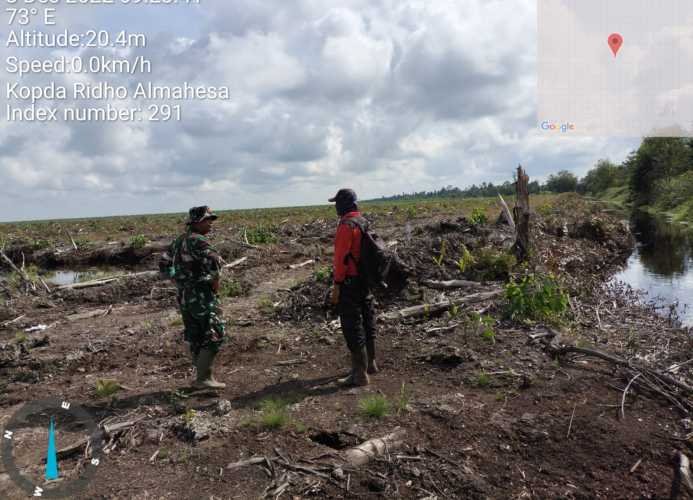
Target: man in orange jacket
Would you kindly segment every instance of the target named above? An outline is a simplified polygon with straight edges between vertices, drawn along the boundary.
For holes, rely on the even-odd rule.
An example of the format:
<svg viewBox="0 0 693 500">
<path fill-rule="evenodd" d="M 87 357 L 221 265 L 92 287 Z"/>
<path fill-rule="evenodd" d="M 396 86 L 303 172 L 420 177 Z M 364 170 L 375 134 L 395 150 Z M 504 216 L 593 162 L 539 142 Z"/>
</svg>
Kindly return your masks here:
<svg viewBox="0 0 693 500">
<path fill-rule="evenodd" d="M 367 284 L 359 275 L 358 265 L 361 255 L 361 230 L 352 219 L 363 219 L 356 203 L 357 199 L 356 193 L 350 189 L 340 189 L 334 197 L 327 200 L 336 203 L 336 212 L 341 217 L 336 232 L 333 265 L 334 263 L 334 281 L 332 291 L 332 304 L 337 306 L 340 318 L 342 330 L 348 347 L 351 353 L 352 367 L 350 375 L 342 380 L 345 384 L 363 386 L 370 384 L 368 374 L 377 373 L 378 369 L 375 359 L 375 319 L 373 299 Z"/>
</svg>

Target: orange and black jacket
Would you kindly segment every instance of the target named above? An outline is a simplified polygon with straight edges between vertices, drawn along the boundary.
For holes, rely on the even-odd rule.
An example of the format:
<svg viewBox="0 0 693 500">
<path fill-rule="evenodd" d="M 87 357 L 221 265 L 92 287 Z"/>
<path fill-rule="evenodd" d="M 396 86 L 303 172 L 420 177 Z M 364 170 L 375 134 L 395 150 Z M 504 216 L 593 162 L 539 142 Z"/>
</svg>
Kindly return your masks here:
<svg viewBox="0 0 693 500">
<path fill-rule="evenodd" d="M 362 233 L 359 228 L 345 223 L 348 219 L 361 216 L 360 211 L 352 211 L 341 217 L 336 233 L 333 264 L 334 268 L 334 282 L 341 285 L 347 277 L 353 277 L 358 276 L 357 262 L 360 258 Z"/>
</svg>

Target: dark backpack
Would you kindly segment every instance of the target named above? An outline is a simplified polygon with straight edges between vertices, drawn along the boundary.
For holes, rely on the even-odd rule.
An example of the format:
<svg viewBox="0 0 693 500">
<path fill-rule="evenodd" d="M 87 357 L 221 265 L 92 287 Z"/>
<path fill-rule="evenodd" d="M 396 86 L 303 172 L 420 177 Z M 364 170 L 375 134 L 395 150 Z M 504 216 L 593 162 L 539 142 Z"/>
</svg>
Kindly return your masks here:
<svg viewBox="0 0 693 500">
<path fill-rule="evenodd" d="M 359 275 L 365 282 L 369 289 L 377 287 L 387 288 L 388 286 L 386 282 L 392 265 L 396 257 L 385 245 L 380 237 L 375 233 L 369 231 L 369 224 L 367 220 L 361 217 L 354 217 L 345 220 L 343 223 L 353 228 L 357 227 L 362 233 L 360 257 L 356 262 Z M 350 252 L 345 257 L 345 265 L 349 258 L 356 260 Z"/>
</svg>

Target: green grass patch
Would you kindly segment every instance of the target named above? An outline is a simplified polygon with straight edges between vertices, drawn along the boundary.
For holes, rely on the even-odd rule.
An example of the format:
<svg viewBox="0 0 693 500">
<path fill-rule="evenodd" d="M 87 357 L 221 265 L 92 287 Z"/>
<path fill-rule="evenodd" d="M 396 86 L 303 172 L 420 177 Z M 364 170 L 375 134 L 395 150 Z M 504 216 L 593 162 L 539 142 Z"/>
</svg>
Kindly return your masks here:
<svg viewBox="0 0 693 500">
<path fill-rule="evenodd" d="M 219 294 L 222 298 L 229 298 L 242 296 L 244 293 L 243 287 L 239 280 L 232 279 L 226 279 L 221 282 Z"/>
<path fill-rule="evenodd" d="M 263 224 L 254 227 L 244 228 L 243 235 L 249 244 L 253 245 L 257 245 L 277 243 L 279 239 L 277 228 L 273 225 L 261 225 Z"/>
<path fill-rule="evenodd" d="M 491 376 L 483 371 L 476 374 L 472 380 L 473 385 L 481 388 L 488 387 L 491 383 Z"/>
<path fill-rule="evenodd" d="M 137 234 L 139 235 L 132 236 L 129 241 L 131 247 L 135 249 L 140 249 L 146 246 L 148 242 L 148 241 L 147 237 L 143 234 Z"/>
<path fill-rule="evenodd" d="M 120 384 L 117 381 L 100 379 L 96 381 L 95 388 L 95 392 L 96 396 L 100 398 L 104 398 L 112 396 L 120 390 L 121 388 Z"/>
<path fill-rule="evenodd" d="M 390 403 L 386 397 L 378 394 L 374 395 L 367 395 L 358 402 L 359 409 L 364 416 L 371 418 L 382 418 L 388 415 L 391 407 Z"/>
</svg>

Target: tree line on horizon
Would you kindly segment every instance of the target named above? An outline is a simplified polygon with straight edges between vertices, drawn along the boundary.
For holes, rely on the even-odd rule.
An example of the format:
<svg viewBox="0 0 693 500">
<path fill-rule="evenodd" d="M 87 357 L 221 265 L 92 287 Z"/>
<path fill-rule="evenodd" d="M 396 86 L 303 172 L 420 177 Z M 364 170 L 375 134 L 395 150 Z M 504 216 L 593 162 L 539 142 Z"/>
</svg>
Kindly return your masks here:
<svg viewBox="0 0 693 500">
<path fill-rule="evenodd" d="M 623 162 L 616 164 L 607 159 L 601 159 L 582 179 L 565 169 L 550 175 L 544 184 L 535 181 L 529 183 L 530 194 L 545 192 L 555 193 L 574 192 L 599 196 L 616 188 L 620 188 L 624 197 L 624 201 L 636 207 L 649 206 L 663 211 L 684 210 L 683 216 L 693 218 L 693 139 L 683 138 L 645 138 L 637 150 L 631 152 Z M 515 195 L 515 181 L 506 181 L 498 184 L 487 182 L 461 189 L 453 186 L 447 186 L 437 190 L 425 191 L 382 197 L 379 201 L 414 200 L 434 198 L 494 197 L 498 194 L 506 196 Z"/>
</svg>

